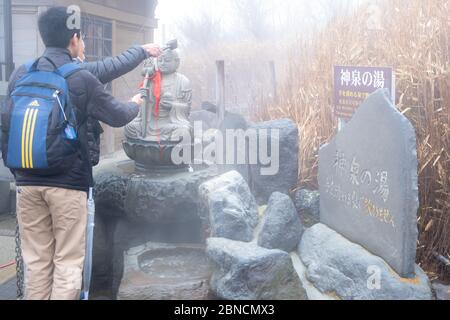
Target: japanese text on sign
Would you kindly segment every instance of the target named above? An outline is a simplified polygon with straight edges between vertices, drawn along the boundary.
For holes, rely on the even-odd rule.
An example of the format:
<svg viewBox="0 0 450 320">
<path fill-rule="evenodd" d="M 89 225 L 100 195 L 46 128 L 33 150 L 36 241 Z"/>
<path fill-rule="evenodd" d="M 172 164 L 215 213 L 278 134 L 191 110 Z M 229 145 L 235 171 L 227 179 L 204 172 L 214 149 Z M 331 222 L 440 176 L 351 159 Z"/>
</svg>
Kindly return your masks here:
<svg viewBox="0 0 450 320">
<path fill-rule="evenodd" d="M 347 66 L 334 66 L 334 86 L 333 103 L 336 116 L 347 119 L 351 118 L 358 106 L 372 93 L 378 89 L 385 88 L 389 90 L 392 96 L 395 91 L 394 85 L 395 83 L 393 69 L 386 67 L 369 67 Z"/>
<path fill-rule="evenodd" d="M 360 210 L 384 223 L 388 224 L 395 228 L 395 221 L 389 209 L 378 207 L 371 198 L 375 197 L 387 204 L 390 195 L 389 178 L 389 173 L 385 170 L 372 170 L 363 168 L 355 156 L 351 160 L 347 159 L 343 152 L 337 151 L 334 163 L 334 167 L 336 179 L 333 177 L 328 177 L 326 185 L 326 193 L 350 208 Z M 346 192 L 335 182 L 342 179 L 348 179 L 349 184 L 355 188 L 352 192 Z M 369 192 L 367 195 L 367 189 Z"/>
</svg>

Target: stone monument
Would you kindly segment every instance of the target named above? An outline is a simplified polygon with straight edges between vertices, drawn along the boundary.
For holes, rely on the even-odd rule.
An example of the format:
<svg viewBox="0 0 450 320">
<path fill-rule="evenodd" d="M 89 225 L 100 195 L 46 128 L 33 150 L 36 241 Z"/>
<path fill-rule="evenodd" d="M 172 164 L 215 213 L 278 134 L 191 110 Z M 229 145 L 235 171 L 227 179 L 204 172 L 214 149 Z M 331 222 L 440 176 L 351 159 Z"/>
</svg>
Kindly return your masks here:
<svg viewBox="0 0 450 320">
<path fill-rule="evenodd" d="M 413 126 L 393 105 L 387 92 L 382 89 L 372 94 L 360 107 L 353 118 L 331 142 L 321 148 L 319 155 L 320 221 L 350 240 L 359 244 L 372 253 L 384 259 L 402 278 L 415 278 L 415 261 L 418 232 L 417 228 L 418 192 L 416 137 Z"/>
</svg>

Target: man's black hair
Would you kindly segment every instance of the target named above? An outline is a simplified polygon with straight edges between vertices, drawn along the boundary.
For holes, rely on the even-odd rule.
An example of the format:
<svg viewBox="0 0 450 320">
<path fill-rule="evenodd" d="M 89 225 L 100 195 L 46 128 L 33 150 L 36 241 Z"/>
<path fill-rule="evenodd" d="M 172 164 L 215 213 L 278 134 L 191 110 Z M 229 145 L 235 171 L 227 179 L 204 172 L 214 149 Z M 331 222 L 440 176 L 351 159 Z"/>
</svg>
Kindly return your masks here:
<svg viewBox="0 0 450 320">
<path fill-rule="evenodd" d="M 67 23 L 70 17 L 66 7 L 56 6 L 58 7 L 52 7 L 47 10 L 40 15 L 38 21 L 39 32 L 46 47 L 51 47 L 66 48 L 69 46 L 70 40 L 76 33 L 79 38 L 80 36 L 80 29 L 69 29 Z"/>
</svg>

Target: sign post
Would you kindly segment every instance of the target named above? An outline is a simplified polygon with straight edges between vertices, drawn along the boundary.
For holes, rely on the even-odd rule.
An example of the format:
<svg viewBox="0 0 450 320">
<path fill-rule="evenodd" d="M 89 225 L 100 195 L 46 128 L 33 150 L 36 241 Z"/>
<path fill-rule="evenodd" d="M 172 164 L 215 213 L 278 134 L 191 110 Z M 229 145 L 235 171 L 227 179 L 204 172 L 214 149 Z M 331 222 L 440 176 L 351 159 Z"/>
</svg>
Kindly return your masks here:
<svg viewBox="0 0 450 320">
<path fill-rule="evenodd" d="M 217 110 L 217 114 L 219 121 L 223 121 L 225 116 L 225 62 L 222 60 L 217 60 L 216 63 L 216 100 L 218 108 Z"/>
<path fill-rule="evenodd" d="M 395 77 L 393 68 L 389 67 L 372 67 L 350 66 L 334 66 L 333 75 L 334 73 L 334 85 L 333 100 L 334 112 L 339 121 L 339 132 L 345 125 L 345 123 L 349 121 L 360 104 L 372 93 L 381 88 L 389 89 L 394 104 L 395 102 Z"/>
</svg>

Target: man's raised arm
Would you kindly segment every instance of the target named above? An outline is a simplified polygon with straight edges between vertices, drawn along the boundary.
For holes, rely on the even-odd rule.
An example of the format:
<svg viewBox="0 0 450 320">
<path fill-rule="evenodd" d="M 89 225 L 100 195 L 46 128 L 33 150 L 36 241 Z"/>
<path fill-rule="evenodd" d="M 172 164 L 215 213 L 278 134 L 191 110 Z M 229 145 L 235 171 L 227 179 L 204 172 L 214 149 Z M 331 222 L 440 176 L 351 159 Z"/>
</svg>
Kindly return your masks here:
<svg viewBox="0 0 450 320">
<path fill-rule="evenodd" d="M 161 51 L 157 45 L 153 44 L 148 44 L 141 46 L 134 46 L 119 55 L 115 57 L 109 57 L 98 61 L 83 63 L 80 65 L 99 79 L 102 84 L 108 83 L 128 73 L 133 70 L 143 61 L 151 56 L 156 57 L 160 55 Z"/>
</svg>

